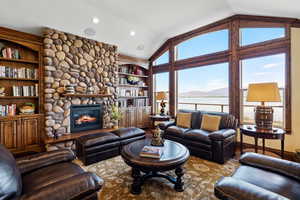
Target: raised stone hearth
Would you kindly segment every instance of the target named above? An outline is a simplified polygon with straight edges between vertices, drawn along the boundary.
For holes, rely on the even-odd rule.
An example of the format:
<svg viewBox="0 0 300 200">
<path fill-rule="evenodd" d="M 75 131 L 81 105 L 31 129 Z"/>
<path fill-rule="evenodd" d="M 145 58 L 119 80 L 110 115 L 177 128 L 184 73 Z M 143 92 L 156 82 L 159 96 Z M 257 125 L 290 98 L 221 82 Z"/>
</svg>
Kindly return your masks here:
<svg viewBox="0 0 300 200">
<path fill-rule="evenodd" d="M 103 127 L 108 128 L 112 126 L 110 118 L 110 109 L 116 102 L 116 92 L 115 94 L 118 67 L 117 60 L 117 47 L 112 45 L 102 43 L 52 29 L 45 29 L 44 34 L 44 60 L 45 70 L 44 74 L 45 110 L 45 132 L 50 137 L 65 135 L 70 133 L 70 109 L 71 105 L 91 104 L 99 104 L 103 105 Z M 97 94 L 101 92 L 109 90 L 112 95 L 111 97 L 98 98 L 90 97 L 66 97 L 62 95 L 65 93 L 65 86 L 73 83 L 76 93 L 85 94 L 89 91 L 93 91 Z"/>
</svg>

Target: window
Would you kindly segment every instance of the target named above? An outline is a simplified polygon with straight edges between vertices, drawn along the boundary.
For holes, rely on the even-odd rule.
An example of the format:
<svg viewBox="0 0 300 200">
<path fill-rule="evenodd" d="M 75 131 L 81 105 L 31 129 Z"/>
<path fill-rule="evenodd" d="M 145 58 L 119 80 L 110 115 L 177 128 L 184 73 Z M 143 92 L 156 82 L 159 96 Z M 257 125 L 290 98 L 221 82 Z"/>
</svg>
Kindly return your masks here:
<svg viewBox="0 0 300 200">
<path fill-rule="evenodd" d="M 191 109 L 200 110 L 225 112 L 229 112 L 228 99 L 228 91 L 229 84 L 228 75 L 228 63 L 222 63 L 218 64 L 177 71 L 178 73 L 178 109 Z"/>
<path fill-rule="evenodd" d="M 166 108 L 165 108 L 167 113 L 168 113 L 169 107 L 168 99 L 169 93 L 169 72 L 165 72 L 163 73 L 159 73 L 154 75 L 154 97 L 155 107 L 155 111 L 158 115 L 160 112 L 160 104 L 161 100 L 156 100 L 156 96 L 157 92 L 166 92 L 167 96 L 167 99 L 165 100 L 166 104 Z"/>
<path fill-rule="evenodd" d="M 169 63 L 169 51 L 166 51 L 166 52 L 156 59 L 153 64 L 155 67 L 155 65 L 159 65 Z"/>
<path fill-rule="evenodd" d="M 208 33 L 197 36 L 181 43 L 177 46 L 177 56 L 178 54 L 177 60 L 179 60 L 207 54 L 228 50 L 229 42 L 229 32 L 227 29 L 223 30 Z"/>
<path fill-rule="evenodd" d="M 285 83 L 285 54 L 278 54 L 274 55 L 247 59 L 241 61 L 241 96 L 242 101 L 241 104 L 241 122 L 245 124 L 250 123 L 254 123 L 254 110 L 255 106 L 261 104 L 254 102 L 246 102 L 247 90 L 249 83 L 274 82 L 277 82 L 280 90 L 282 101 L 277 103 L 270 103 L 266 102 L 267 105 L 271 105 L 274 110 L 274 125 L 280 127 L 284 127 L 284 119 Z"/>
<path fill-rule="evenodd" d="M 262 42 L 279 38 L 285 37 L 285 28 L 241 28 L 240 31 L 240 45 L 243 46 L 252 44 Z"/>
</svg>

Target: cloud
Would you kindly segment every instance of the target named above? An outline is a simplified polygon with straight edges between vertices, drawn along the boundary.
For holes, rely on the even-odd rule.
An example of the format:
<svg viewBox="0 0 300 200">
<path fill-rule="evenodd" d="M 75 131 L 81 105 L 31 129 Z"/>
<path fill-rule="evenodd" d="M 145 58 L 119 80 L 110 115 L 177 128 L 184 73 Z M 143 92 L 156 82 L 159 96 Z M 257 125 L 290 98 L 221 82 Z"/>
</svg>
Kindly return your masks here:
<svg viewBox="0 0 300 200">
<path fill-rule="evenodd" d="M 277 67 L 283 65 L 283 63 L 269 63 L 271 64 L 267 64 L 262 67 L 264 68 L 272 68 Z"/>
<path fill-rule="evenodd" d="M 269 73 L 263 72 L 258 72 L 254 74 L 257 76 L 262 76 L 267 74 Z"/>
</svg>

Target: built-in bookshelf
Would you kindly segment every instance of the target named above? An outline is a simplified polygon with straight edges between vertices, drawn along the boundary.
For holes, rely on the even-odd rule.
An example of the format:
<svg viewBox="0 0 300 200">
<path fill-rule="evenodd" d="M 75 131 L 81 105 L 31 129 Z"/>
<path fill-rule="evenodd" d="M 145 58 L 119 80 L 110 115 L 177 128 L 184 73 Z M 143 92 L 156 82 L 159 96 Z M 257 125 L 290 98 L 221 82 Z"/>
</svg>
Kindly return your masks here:
<svg viewBox="0 0 300 200">
<path fill-rule="evenodd" d="M 0 127 L 0 143 L 4 145 L 14 153 L 30 151 L 41 151 L 41 140 L 44 127 L 43 110 L 43 88 L 42 53 L 42 37 L 24 33 L 1 27 L 0 28 Z"/>
<path fill-rule="evenodd" d="M 135 126 L 141 128 L 149 128 L 149 116 L 151 111 L 151 107 L 149 106 L 148 77 L 148 70 L 138 65 L 132 64 L 124 64 L 119 66 L 119 73 L 118 71 L 119 78 L 119 82 L 117 86 L 118 102 L 119 108 L 122 113 L 122 118 L 118 124 L 122 127 L 126 127 Z"/>
<path fill-rule="evenodd" d="M 134 107 L 147 106 L 149 105 L 148 92 L 148 70 L 140 66 L 132 64 L 125 64 L 119 66 L 119 84 L 117 88 L 118 99 L 120 108 L 125 107 Z"/>
</svg>

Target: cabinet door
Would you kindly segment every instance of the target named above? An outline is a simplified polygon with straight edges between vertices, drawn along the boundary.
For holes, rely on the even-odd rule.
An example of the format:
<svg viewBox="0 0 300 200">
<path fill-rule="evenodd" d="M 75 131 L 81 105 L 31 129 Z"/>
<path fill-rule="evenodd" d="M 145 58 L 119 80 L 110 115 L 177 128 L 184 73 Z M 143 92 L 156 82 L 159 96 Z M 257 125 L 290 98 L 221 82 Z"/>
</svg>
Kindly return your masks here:
<svg viewBox="0 0 300 200">
<path fill-rule="evenodd" d="M 140 128 L 144 128 L 143 117 L 144 110 L 141 106 L 141 108 L 136 108 L 136 127 Z"/>
<path fill-rule="evenodd" d="M 2 144 L 11 151 L 14 151 L 21 147 L 20 140 L 18 145 L 17 134 L 17 121 L 13 120 L 9 121 L 0 121 L 0 143 Z"/>
<path fill-rule="evenodd" d="M 129 108 L 128 111 L 128 122 L 127 127 L 136 127 L 137 123 L 136 122 L 136 108 Z"/>
<path fill-rule="evenodd" d="M 144 107 L 142 111 L 143 111 L 142 116 L 143 124 L 143 128 L 149 128 L 151 125 L 150 114 L 151 116 L 151 107 L 147 106 L 148 107 Z"/>
<path fill-rule="evenodd" d="M 24 140 L 24 144 L 25 148 L 29 148 L 39 146 L 41 140 L 39 127 L 40 123 L 39 122 L 39 118 L 29 118 L 27 119 L 22 119 L 22 133 Z"/>
<path fill-rule="evenodd" d="M 127 108 L 122 108 L 120 109 L 119 109 L 122 114 L 122 116 L 120 120 L 119 121 L 119 127 L 127 127 L 126 123 L 127 124 L 126 120 L 127 122 Z"/>
</svg>

